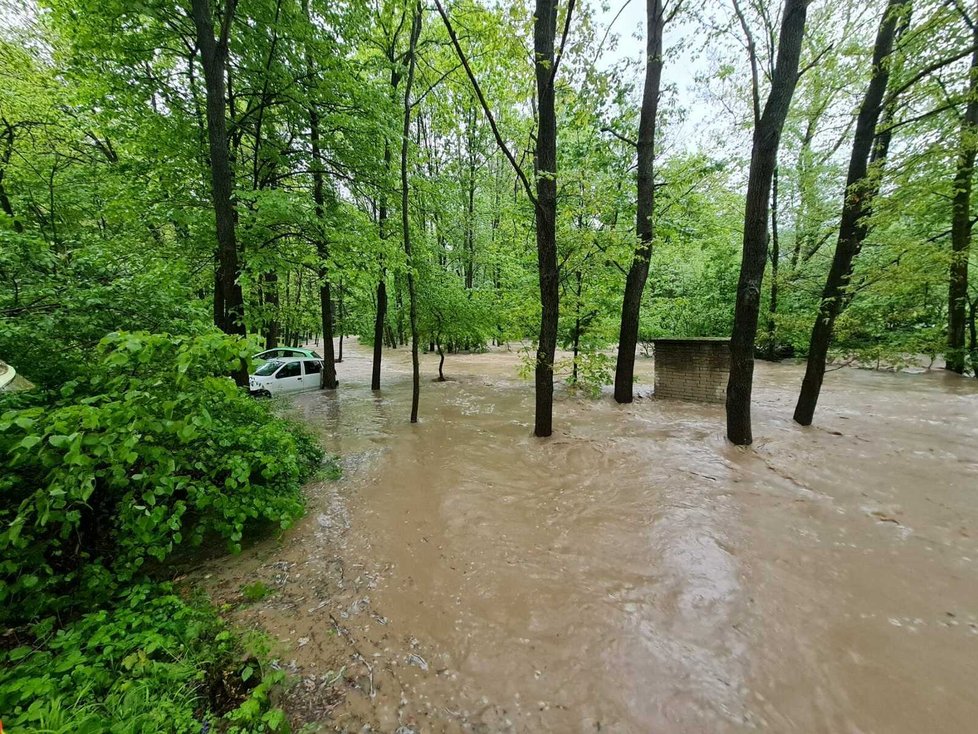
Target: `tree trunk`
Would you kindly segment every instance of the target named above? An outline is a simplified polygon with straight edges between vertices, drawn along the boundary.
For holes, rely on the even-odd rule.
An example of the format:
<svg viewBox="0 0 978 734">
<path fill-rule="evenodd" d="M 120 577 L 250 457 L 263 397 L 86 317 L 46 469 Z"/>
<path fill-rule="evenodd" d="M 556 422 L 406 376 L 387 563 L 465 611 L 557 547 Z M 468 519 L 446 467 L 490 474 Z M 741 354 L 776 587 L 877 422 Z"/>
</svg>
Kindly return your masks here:
<svg viewBox="0 0 978 734">
<path fill-rule="evenodd" d="M 467 190 L 465 246 L 464 284 L 466 290 L 471 291 L 474 284 L 474 252 L 475 248 L 474 237 L 475 224 L 474 219 L 475 184 L 476 168 L 474 145 L 475 109 L 470 109 L 467 113 L 466 117 L 468 124 L 466 140 L 467 144 L 468 169 Z"/>
<path fill-rule="evenodd" d="M 371 389 L 375 391 L 380 390 L 381 364 L 384 341 L 384 327 L 387 309 L 387 295 L 385 282 L 383 278 L 378 282 L 376 294 L 377 307 L 374 328 L 374 338 L 372 368 Z"/>
<path fill-rule="evenodd" d="M 968 317 L 969 339 L 969 350 L 973 372 L 973 376 L 978 380 L 978 325 L 976 325 L 976 313 L 978 313 L 978 297 L 970 303 Z"/>
<path fill-rule="evenodd" d="M 215 39 L 210 0 L 192 0 L 192 9 L 205 83 L 206 114 L 212 189 L 212 201 L 215 214 L 217 239 L 214 311 L 214 324 L 227 333 L 244 335 L 242 290 L 239 281 L 240 272 L 235 232 L 236 213 L 232 195 L 233 182 L 228 153 L 228 143 L 225 115 L 225 61 L 227 53 L 226 30 L 222 30 L 222 38 Z M 225 27 L 229 26 L 229 20 L 225 20 Z"/>
<path fill-rule="evenodd" d="M 388 304 L 385 269 L 381 263 L 381 271 L 376 291 L 377 308 L 375 318 L 371 389 L 375 391 L 380 390 L 381 382 L 381 368 L 385 326 Z M 388 214 L 386 194 L 382 192 L 378 209 L 378 221 L 379 233 L 382 240 L 386 239 Z M 385 171 L 389 171 L 391 159 L 390 145 L 385 139 L 384 158 Z"/>
<path fill-rule="evenodd" d="M 411 336 L 412 371 L 412 398 L 410 422 L 415 424 L 418 420 L 420 383 L 420 376 L 418 342 L 419 338 L 417 325 L 413 257 L 410 231 L 408 157 L 411 122 L 411 95 L 416 63 L 416 48 L 421 29 L 422 17 L 422 6 L 419 0 L 414 8 L 407 60 L 408 65 L 404 95 L 404 111 L 401 150 L 401 196 L 402 230 L 403 243 L 406 259 L 409 305 L 409 316 Z"/>
<path fill-rule="evenodd" d="M 637 146 L 637 170 L 636 233 L 638 242 L 626 279 L 622 308 L 614 390 L 615 400 L 619 403 L 631 403 L 633 398 L 634 368 L 642 297 L 648 274 L 654 236 L 654 154 L 657 110 L 661 83 L 663 34 L 665 19 L 662 0 L 646 0 L 647 21 L 646 70 Z"/>
<path fill-rule="evenodd" d="M 553 389 L 553 377 L 559 310 L 559 285 L 556 240 L 556 200 L 557 180 L 555 94 L 555 43 L 557 12 L 557 0 L 536 0 L 534 38 L 536 88 L 538 106 L 538 125 L 535 150 L 536 182 L 535 216 L 541 308 L 541 315 L 535 376 L 535 416 L 534 433 L 538 438 L 552 435 Z"/>
<path fill-rule="evenodd" d="M 15 135 L 14 127 L 4 118 L 3 151 L 0 155 L 0 208 L 11 220 L 14 231 L 19 234 L 23 232 L 23 225 L 16 216 L 4 184 L 4 176 L 13 152 Z"/>
<path fill-rule="evenodd" d="M 318 228 L 316 243 L 318 259 L 319 293 L 324 356 L 320 385 L 322 389 L 337 389 L 337 381 L 333 340 L 333 319 L 331 293 L 328 268 L 329 251 L 324 229 L 325 209 L 324 184 L 324 170 L 320 139 L 320 118 L 315 99 L 309 99 L 308 104 L 308 112 L 312 163 L 313 197 Z M 305 50 L 305 59 L 310 78 L 316 79 L 316 69 L 312 53 L 308 47 Z M 313 29 L 313 22 L 310 14 L 308 0 L 303 0 L 303 10 L 310 28 Z"/>
<path fill-rule="evenodd" d="M 279 323 L 278 308 L 279 304 L 278 287 L 278 273 L 269 270 L 262 275 L 262 289 L 265 306 L 273 311 L 271 315 L 266 318 L 265 329 L 265 349 L 271 349 L 278 346 L 279 332 Z"/>
<path fill-rule="evenodd" d="M 837 317 L 843 308 L 854 261 L 868 232 L 868 218 L 871 212 L 873 198 L 880 184 L 868 181 L 870 157 L 882 164 L 889 139 L 889 131 L 883 131 L 874 152 L 874 143 L 877 139 L 877 126 L 883 111 L 883 103 L 890 75 L 888 59 L 892 52 L 902 12 L 909 8 L 910 0 L 889 0 L 877 32 L 872 63 L 872 75 L 858 115 L 848 171 L 838 239 L 832 264 L 824 287 L 820 306 L 811 335 L 806 371 L 793 417 L 796 422 L 806 426 L 811 424 L 825 373 L 826 359 Z"/>
<path fill-rule="evenodd" d="M 233 181 L 229 158 L 225 113 L 225 64 L 228 48 L 228 36 L 231 20 L 230 15 L 224 19 L 220 39 L 215 39 L 210 0 L 192 0 L 192 13 L 205 83 L 206 111 L 212 190 L 212 201 L 215 214 L 217 241 L 214 298 L 214 324 L 226 333 L 245 336 L 243 293 L 240 283 L 240 271 L 235 231 L 236 212 L 233 197 Z M 238 386 L 248 386 L 247 367 L 243 365 L 232 374 Z"/>
<path fill-rule="evenodd" d="M 748 445 L 752 443 L 751 406 L 755 343 L 763 277 L 767 259 L 768 219 L 771 185 L 783 127 L 799 75 L 799 63 L 807 12 L 807 0 L 785 0 L 776 63 L 766 104 L 755 125 L 746 199 L 742 259 L 737 292 L 730 348 L 731 362 L 726 399 L 727 438 L 735 445 Z M 755 50 L 751 42 L 752 66 L 756 64 Z"/>
<path fill-rule="evenodd" d="M 952 258 L 949 275 L 948 320 L 948 343 L 946 359 L 946 369 L 962 374 L 966 368 L 965 341 L 966 311 L 969 304 L 967 290 L 968 284 L 969 251 L 971 246 L 972 228 L 970 204 L 978 131 L 978 24 L 972 33 L 976 49 L 972 56 L 967 104 L 960 132 L 960 146 L 956 168 L 952 206 Z M 971 365 L 977 369 L 978 365 Z"/>
<path fill-rule="evenodd" d="M 767 348 L 767 358 L 771 361 L 777 360 L 777 341 L 776 318 L 778 302 L 780 251 L 780 247 L 778 227 L 778 194 L 779 172 L 778 166 L 775 165 L 772 181 L 771 202 L 771 286 L 768 315 L 767 334 L 768 341 Z"/>
<path fill-rule="evenodd" d="M 343 360 L 343 346 L 345 330 L 344 294 L 342 278 L 339 283 L 339 297 L 338 301 L 339 317 L 338 327 L 339 333 L 338 354 L 335 361 L 340 364 Z"/>
</svg>

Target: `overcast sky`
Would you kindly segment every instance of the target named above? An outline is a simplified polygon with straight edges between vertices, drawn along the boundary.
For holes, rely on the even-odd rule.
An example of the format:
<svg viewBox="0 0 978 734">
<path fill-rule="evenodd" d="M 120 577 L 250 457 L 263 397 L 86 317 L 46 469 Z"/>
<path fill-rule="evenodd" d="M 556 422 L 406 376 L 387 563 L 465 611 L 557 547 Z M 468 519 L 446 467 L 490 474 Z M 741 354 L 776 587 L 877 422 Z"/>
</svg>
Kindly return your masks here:
<svg viewBox="0 0 978 734">
<path fill-rule="evenodd" d="M 692 41 L 700 32 L 694 20 L 677 20 L 667 26 L 664 41 L 666 56 L 662 79 L 663 86 L 674 85 L 677 91 L 675 103 L 687 110 L 687 118 L 681 129 L 672 131 L 673 137 L 685 147 L 695 147 L 703 131 L 704 122 L 709 119 L 713 106 L 704 99 L 695 77 L 706 73 L 708 66 L 706 59 L 693 52 L 694 45 Z M 618 48 L 605 52 L 603 62 L 608 66 L 623 58 L 637 59 L 642 63 L 639 85 L 644 74 L 644 59 L 646 15 L 646 0 L 608 0 L 609 8 L 602 11 L 601 0 L 586 0 L 595 11 L 596 16 L 603 25 L 611 24 L 611 32 L 619 37 Z"/>
</svg>

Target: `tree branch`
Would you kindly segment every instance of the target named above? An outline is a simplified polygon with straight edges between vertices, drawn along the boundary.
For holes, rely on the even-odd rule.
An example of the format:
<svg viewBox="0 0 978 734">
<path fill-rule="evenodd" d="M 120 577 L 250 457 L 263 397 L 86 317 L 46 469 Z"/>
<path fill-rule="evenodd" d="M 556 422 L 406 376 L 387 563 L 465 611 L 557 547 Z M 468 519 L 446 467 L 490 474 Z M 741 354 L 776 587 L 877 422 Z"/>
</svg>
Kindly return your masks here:
<svg viewBox="0 0 978 734">
<path fill-rule="evenodd" d="M 550 77 L 550 84 L 553 84 L 558 68 L 560 62 L 563 56 L 566 43 L 572 18 L 573 11 L 575 6 L 575 0 L 569 0 L 568 8 L 562 33 L 559 49 L 556 55 Z"/>
<path fill-rule="evenodd" d="M 637 149 L 637 142 L 630 139 L 625 136 L 618 133 L 610 127 L 604 126 L 600 128 L 600 132 L 606 132 L 611 134 L 615 137 L 624 142 Z"/>
<path fill-rule="evenodd" d="M 461 47 L 456 33 L 440 0 L 435 0 L 436 7 L 445 25 L 452 43 L 486 116 L 497 143 L 516 173 L 526 192 L 531 202 L 536 206 L 537 201 L 529 180 L 503 139 L 497 125 L 494 117 L 471 67 Z"/>
</svg>

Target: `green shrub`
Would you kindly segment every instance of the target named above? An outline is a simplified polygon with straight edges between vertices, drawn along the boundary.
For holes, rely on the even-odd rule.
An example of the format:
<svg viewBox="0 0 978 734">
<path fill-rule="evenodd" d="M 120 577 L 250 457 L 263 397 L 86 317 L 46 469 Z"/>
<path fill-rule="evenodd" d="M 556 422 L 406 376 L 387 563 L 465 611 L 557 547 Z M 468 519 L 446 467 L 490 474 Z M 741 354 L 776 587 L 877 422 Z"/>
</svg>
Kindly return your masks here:
<svg viewBox="0 0 978 734">
<path fill-rule="evenodd" d="M 129 590 L 117 606 L 88 613 L 54 632 L 53 617 L 34 625 L 19 646 L 0 653 L 0 706 L 8 732 L 63 732 L 67 734 L 135 733 L 225 731 L 250 732 L 284 731 L 284 715 L 270 706 L 269 689 L 285 677 L 279 671 L 264 672 L 210 607 L 184 601 L 170 586 L 139 585 Z"/>
<path fill-rule="evenodd" d="M 140 577 L 148 560 L 163 561 L 181 544 L 198 544 L 209 534 L 224 538 L 232 550 L 239 550 L 246 524 L 267 521 L 286 528 L 302 511 L 300 484 L 319 464 L 323 454 L 304 431 L 271 414 L 266 406 L 250 398 L 225 376 L 249 356 L 246 343 L 214 332 L 192 337 L 130 333 L 109 334 L 101 343 L 84 378 L 65 384 L 53 404 L 29 406 L 20 397 L 17 409 L 0 412 L 0 546 L 0 620 L 14 623 L 71 607 L 106 600 L 114 587 Z"/>
</svg>

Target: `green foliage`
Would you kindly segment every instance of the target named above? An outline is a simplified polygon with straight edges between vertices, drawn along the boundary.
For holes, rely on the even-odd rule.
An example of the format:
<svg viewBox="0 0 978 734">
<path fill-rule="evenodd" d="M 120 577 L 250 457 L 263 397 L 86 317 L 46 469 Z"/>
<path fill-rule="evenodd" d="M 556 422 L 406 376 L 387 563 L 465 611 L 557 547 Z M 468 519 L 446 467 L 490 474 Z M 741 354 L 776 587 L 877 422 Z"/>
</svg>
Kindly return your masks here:
<svg viewBox="0 0 978 734">
<path fill-rule="evenodd" d="M 181 544 L 198 545 L 210 534 L 224 539 L 232 550 L 239 549 L 246 525 L 260 521 L 286 528 L 302 511 L 300 485 L 323 457 L 314 441 L 293 425 L 271 415 L 265 405 L 248 397 L 225 375 L 249 354 L 248 345 L 214 332 L 195 337 L 118 333 L 108 336 L 99 347 L 90 376 L 65 384 L 55 402 L 0 413 L 0 452 L 6 468 L 0 481 L 0 554 L 0 597 L 5 617 L 19 619 L 101 598 L 111 586 L 138 577 L 147 561 L 163 562 Z"/>
<path fill-rule="evenodd" d="M 613 375 L 615 360 L 611 355 L 599 351 L 587 350 L 578 353 L 576 360 L 576 376 L 574 372 L 574 360 L 559 360 L 554 370 L 557 374 L 567 372 L 566 382 L 593 398 L 599 397 L 603 387 L 611 383 Z"/>
<path fill-rule="evenodd" d="M 242 595 L 247 602 L 252 603 L 260 601 L 274 593 L 274 590 L 261 580 L 244 585 L 241 590 Z"/>
<path fill-rule="evenodd" d="M 263 675 L 236 635 L 204 604 L 186 601 L 169 586 L 140 585 L 132 588 L 112 607 L 91 612 L 56 630 L 54 618 L 46 618 L 19 634 L 18 646 L 0 653 L 0 705 L 8 732 L 147 734 L 197 732 L 215 727 L 242 733 L 285 731 L 283 712 L 270 706 L 269 690 L 283 679 L 281 672 L 269 671 Z"/>
</svg>

